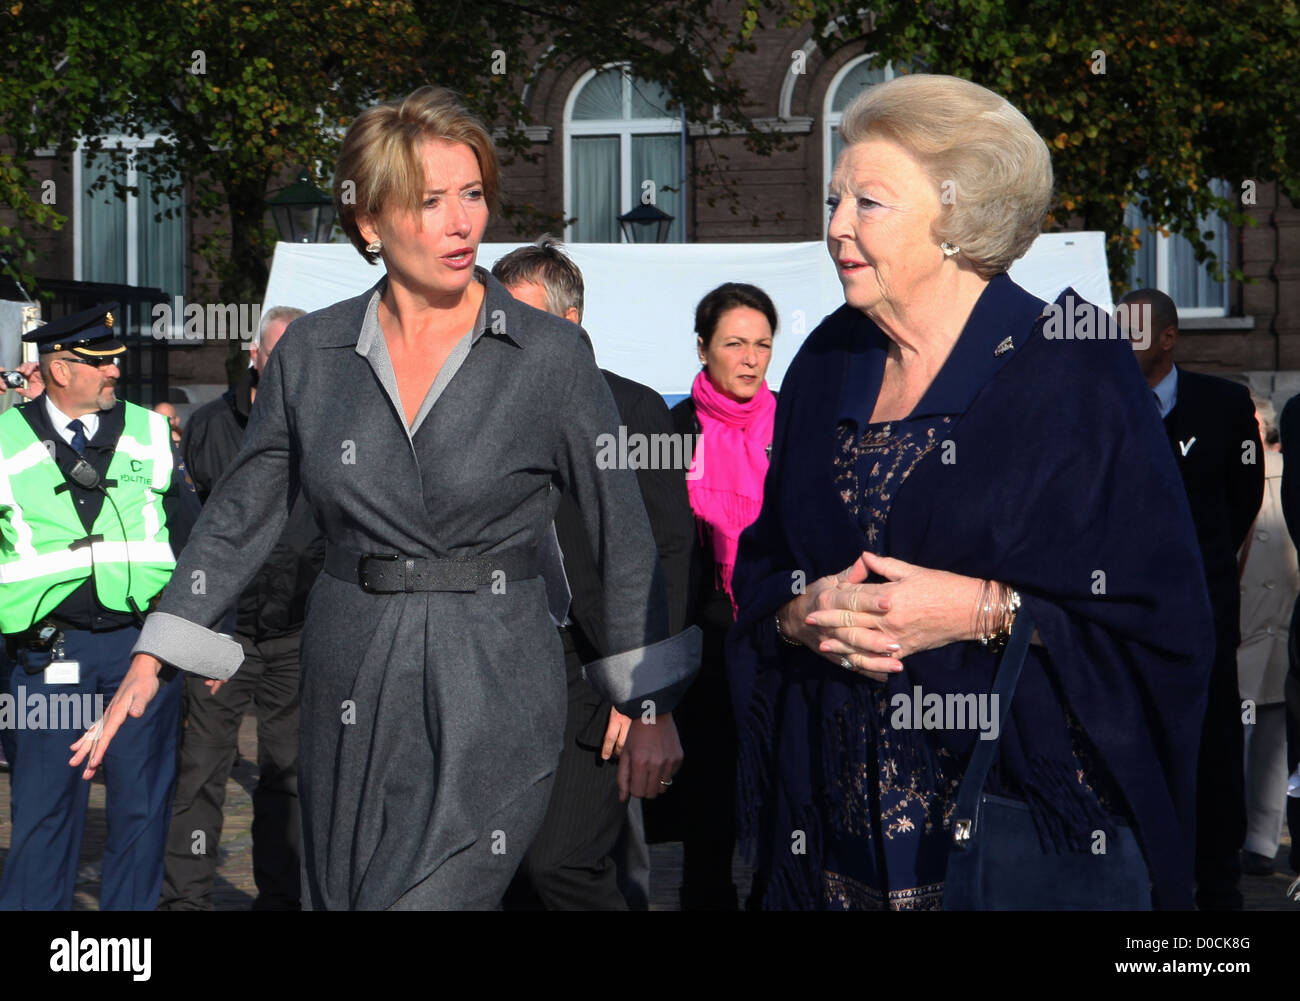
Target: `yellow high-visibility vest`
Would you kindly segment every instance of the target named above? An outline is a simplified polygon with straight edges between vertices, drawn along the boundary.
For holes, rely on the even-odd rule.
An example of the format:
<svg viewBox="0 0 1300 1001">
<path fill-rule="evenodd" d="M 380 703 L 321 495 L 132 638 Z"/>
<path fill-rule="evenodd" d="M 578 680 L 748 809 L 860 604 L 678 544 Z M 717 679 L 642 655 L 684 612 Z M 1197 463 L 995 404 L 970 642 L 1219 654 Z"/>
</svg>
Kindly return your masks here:
<svg viewBox="0 0 1300 1001">
<path fill-rule="evenodd" d="M 52 447 L 41 441 L 16 407 L 0 415 L 0 633 L 21 632 L 56 607 L 92 575 L 98 600 L 107 609 L 130 612 L 129 596 L 143 609 L 166 584 L 175 566 L 162 499 L 172 483 L 173 466 L 168 423 L 163 416 L 126 402 L 124 426 L 104 481 L 107 496 L 88 537 L 65 479 L 54 459 Z"/>
</svg>

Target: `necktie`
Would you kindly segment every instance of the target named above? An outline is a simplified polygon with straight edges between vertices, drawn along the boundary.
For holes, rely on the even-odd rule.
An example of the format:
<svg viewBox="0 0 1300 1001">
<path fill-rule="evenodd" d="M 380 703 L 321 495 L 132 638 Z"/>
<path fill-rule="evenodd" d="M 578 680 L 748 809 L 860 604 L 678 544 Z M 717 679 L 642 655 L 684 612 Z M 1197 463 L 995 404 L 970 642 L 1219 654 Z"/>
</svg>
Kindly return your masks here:
<svg viewBox="0 0 1300 1001">
<path fill-rule="evenodd" d="M 70 444 L 73 449 L 79 456 L 84 456 L 84 451 L 87 445 L 87 440 L 83 423 L 78 419 L 74 419 L 68 423 L 67 428 L 73 432 L 73 436 Z"/>
</svg>

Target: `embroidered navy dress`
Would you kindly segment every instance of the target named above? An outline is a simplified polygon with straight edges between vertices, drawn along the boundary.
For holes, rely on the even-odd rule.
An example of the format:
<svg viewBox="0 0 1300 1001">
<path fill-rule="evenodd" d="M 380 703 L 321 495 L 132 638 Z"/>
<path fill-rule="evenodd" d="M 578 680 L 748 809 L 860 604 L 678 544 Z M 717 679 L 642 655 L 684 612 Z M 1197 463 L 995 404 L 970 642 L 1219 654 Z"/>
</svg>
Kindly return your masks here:
<svg viewBox="0 0 1300 1001">
<path fill-rule="evenodd" d="M 825 868 L 826 906 L 847 909 L 934 909 L 941 903 L 946 852 L 946 829 L 961 774 L 951 753 L 942 747 L 931 753 L 917 742 L 910 742 L 905 755 L 900 731 L 891 728 L 887 686 L 864 679 L 856 698 L 850 701 L 832 734 L 831 758 L 827 765 L 840 815 L 828 830 Z M 855 421 L 847 417 L 838 425 L 835 479 L 840 498 L 862 527 L 865 549 L 885 556 L 884 542 L 893 495 L 919 461 L 943 443 L 953 418 L 933 416 L 867 425 L 859 436 Z"/>
</svg>

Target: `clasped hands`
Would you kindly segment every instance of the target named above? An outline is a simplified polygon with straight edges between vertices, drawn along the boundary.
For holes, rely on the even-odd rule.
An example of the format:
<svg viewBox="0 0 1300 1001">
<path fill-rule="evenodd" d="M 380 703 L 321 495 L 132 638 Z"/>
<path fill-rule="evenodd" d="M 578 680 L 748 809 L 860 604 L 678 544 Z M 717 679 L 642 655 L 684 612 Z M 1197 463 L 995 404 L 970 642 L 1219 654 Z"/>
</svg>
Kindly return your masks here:
<svg viewBox="0 0 1300 1001">
<path fill-rule="evenodd" d="M 834 663 L 881 682 L 902 669 L 902 657 L 976 637 L 973 614 L 982 586 L 979 579 L 917 566 L 902 561 L 865 552 L 842 572 L 819 578 L 777 612 L 782 633 Z M 884 583 L 866 583 L 872 573 L 884 578 Z"/>
</svg>

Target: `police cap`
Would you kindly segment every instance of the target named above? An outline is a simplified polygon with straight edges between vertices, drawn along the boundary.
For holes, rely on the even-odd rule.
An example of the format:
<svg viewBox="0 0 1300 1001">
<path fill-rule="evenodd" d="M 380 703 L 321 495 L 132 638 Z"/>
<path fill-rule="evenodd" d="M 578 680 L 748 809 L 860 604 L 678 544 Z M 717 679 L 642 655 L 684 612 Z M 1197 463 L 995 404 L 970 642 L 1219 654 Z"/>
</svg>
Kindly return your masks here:
<svg viewBox="0 0 1300 1001">
<path fill-rule="evenodd" d="M 85 358 L 95 358 L 118 355 L 127 351 L 126 346 L 118 335 L 119 303 L 113 302 L 51 321 L 25 334 L 22 340 L 37 343 L 39 353 L 46 354 L 58 351 L 68 351 Z"/>
</svg>

